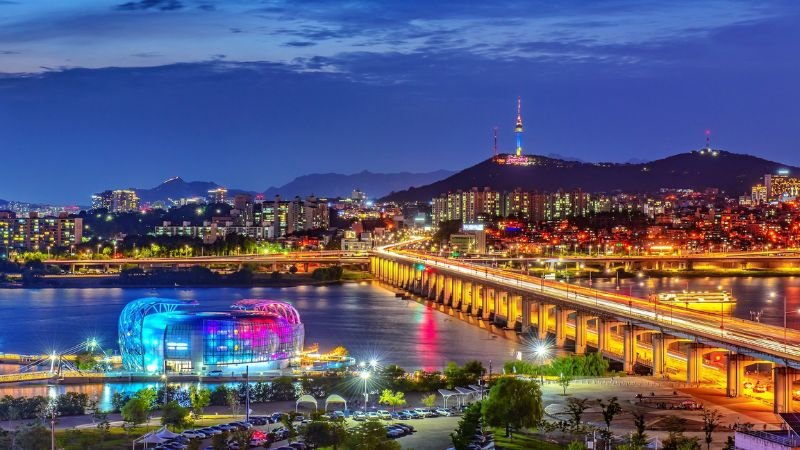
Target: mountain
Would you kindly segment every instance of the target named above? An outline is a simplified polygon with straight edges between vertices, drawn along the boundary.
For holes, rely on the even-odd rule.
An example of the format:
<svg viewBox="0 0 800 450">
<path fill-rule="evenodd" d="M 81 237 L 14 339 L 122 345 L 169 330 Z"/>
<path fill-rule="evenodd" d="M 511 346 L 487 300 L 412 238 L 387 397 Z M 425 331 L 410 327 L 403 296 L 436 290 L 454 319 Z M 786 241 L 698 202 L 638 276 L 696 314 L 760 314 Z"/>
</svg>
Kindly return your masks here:
<svg viewBox="0 0 800 450">
<path fill-rule="evenodd" d="M 749 192 L 752 185 L 758 183 L 765 174 L 775 173 L 779 169 L 788 169 L 794 174 L 800 173 L 800 169 L 749 155 L 718 150 L 713 152 L 697 150 L 645 163 L 590 163 L 564 160 L 532 155 L 536 163 L 527 166 L 501 165 L 489 159 L 435 183 L 390 194 L 382 200 L 401 201 L 428 201 L 444 193 L 476 187 L 488 187 L 500 191 L 508 191 L 518 188 L 530 191 L 549 191 L 582 189 L 588 192 L 609 192 L 617 190 L 642 193 L 656 191 L 661 188 L 688 188 L 700 190 L 710 187 L 737 194 Z"/>
<path fill-rule="evenodd" d="M 146 189 L 134 189 L 142 202 L 149 202 L 162 201 L 167 202 L 171 199 L 176 200 L 180 198 L 199 197 L 207 198 L 208 191 L 221 186 L 215 182 L 197 181 L 188 182 L 179 177 L 175 177 L 167 180 L 154 188 Z M 236 195 L 240 193 L 254 193 L 236 189 L 228 189 L 228 196 Z"/>
<path fill-rule="evenodd" d="M 349 175 L 331 173 L 303 175 L 280 187 L 271 187 L 264 192 L 264 198 L 271 199 L 276 195 L 288 199 L 298 196 L 304 197 L 313 194 L 319 197 L 349 197 L 354 189 L 359 188 L 371 198 L 381 197 L 395 191 L 428 184 L 437 181 L 453 174 L 451 171 L 439 170 L 426 173 L 410 173 L 406 172 L 382 174 L 365 171 Z M 179 177 L 173 177 L 153 188 L 145 189 L 134 189 L 142 202 L 150 202 L 176 200 L 180 198 L 199 197 L 207 197 L 208 191 L 220 187 L 217 183 L 209 181 L 194 181 L 188 182 Z M 228 188 L 228 196 L 232 197 L 239 194 L 257 195 L 257 192 L 232 188 Z"/>
<path fill-rule="evenodd" d="M 438 181 L 453 174 L 454 172 L 443 170 L 424 173 L 411 173 L 407 172 L 395 173 L 374 173 L 365 170 L 359 173 L 348 175 L 334 173 L 312 174 L 301 176 L 280 187 L 271 187 L 263 193 L 267 200 L 279 194 L 282 198 L 304 197 L 313 194 L 320 197 L 350 197 L 354 189 L 358 189 L 364 192 L 371 198 L 378 198 L 398 190 L 425 185 Z"/>
</svg>

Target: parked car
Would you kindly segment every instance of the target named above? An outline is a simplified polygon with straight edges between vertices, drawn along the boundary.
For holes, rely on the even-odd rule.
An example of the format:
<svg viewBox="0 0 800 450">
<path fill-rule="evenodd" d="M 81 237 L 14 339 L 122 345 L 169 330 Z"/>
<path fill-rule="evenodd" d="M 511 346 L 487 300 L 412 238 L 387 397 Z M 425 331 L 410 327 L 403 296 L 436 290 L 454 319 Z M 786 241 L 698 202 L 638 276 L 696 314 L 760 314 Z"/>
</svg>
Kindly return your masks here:
<svg viewBox="0 0 800 450">
<path fill-rule="evenodd" d="M 392 416 L 390 412 L 386 410 L 379 410 L 375 413 L 379 416 L 380 419 L 387 420 L 391 420 Z"/>
<path fill-rule="evenodd" d="M 416 431 L 414 427 L 410 425 L 403 423 L 396 423 L 395 426 L 398 426 L 407 429 L 409 432 L 413 432 L 412 433 Z"/>
<path fill-rule="evenodd" d="M 759 393 L 766 393 L 767 391 L 767 386 L 764 384 L 756 384 L 753 389 L 754 392 Z"/>
<path fill-rule="evenodd" d="M 408 420 L 414 418 L 408 412 L 404 411 L 401 411 L 397 413 L 397 418 L 401 419 L 402 420 Z"/>
<path fill-rule="evenodd" d="M 352 419 L 358 421 L 362 421 L 367 419 L 367 415 L 363 412 L 362 411 L 358 411 L 353 414 Z"/>
<path fill-rule="evenodd" d="M 453 415 L 451 411 L 447 409 L 443 408 L 438 408 L 434 411 L 441 416 L 445 416 L 445 417 Z"/>
<path fill-rule="evenodd" d="M 414 410 L 413 411 L 420 415 L 422 417 L 430 417 L 431 415 L 429 411 L 423 408 L 414 408 Z"/>
<path fill-rule="evenodd" d="M 367 419 L 373 419 L 375 420 L 380 419 L 379 413 L 370 411 L 366 415 Z"/>
</svg>

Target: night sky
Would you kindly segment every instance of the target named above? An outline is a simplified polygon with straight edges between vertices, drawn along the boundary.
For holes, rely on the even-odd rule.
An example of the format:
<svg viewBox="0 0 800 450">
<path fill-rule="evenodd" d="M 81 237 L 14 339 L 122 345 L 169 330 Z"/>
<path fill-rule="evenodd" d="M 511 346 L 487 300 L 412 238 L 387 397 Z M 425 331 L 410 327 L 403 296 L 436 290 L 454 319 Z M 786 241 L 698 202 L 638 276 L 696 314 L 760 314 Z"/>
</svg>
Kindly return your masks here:
<svg viewBox="0 0 800 450">
<path fill-rule="evenodd" d="M 150 187 L 173 175 L 259 191 L 312 172 L 417 171 L 464 168 L 490 156 L 492 126 L 499 126 L 501 151 L 512 151 L 516 98 L 522 96 L 526 153 L 566 155 L 589 161 L 649 160 L 703 146 L 705 129 L 713 130 L 713 146 L 800 166 L 800 1 L 529 1 L 497 3 L 474 1 L 402 1 L 394 2 L 211 0 L 0 0 L 0 199 L 87 204 L 90 193 L 107 188 Z"/>
</svg>

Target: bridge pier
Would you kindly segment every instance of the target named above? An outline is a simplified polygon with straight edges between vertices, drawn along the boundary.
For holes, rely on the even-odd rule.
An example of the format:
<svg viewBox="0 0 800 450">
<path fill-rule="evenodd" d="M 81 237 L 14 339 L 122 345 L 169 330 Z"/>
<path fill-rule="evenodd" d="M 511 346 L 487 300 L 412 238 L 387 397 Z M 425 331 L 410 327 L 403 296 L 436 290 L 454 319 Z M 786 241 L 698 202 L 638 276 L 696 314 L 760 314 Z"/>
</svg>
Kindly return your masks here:
<svg viewBox="0 0 800 450">
<path fill-rule="evenodd" d="M 687 383 L 692 384 L 699 384 L 702 380 L 704 355 L 714 350 L 713 348 L 702 344 L 693 343 L 689 343 L 687 347 L 687 366 L 686 370 L 687 374 Z"/>
<path fill-rule="evenodd" d="M 629 373 L 633 372 L 636 360 L 636 330 L 634 325 L 625 325 L 623 335 L 623 370 Z"/>
<path fill-rule="evenodd" d="M 668 337 L 662 333 L 657 333 L 652 335 L 653 374 L 657 376 L 664 375 L 666 371 L 666 358 L 669 346 L 672 343 L 678 341 L 678 339 Z"/>
<path fill-rule="evenodd" d="M 531 315 L 532 313 L 531 308 L 532 302 L 528 299 L 523 297 L 521 300 L 522 306 L 522 328 L 523 332 L 529 330 L 531 323 Z"/>
<path fill-rule="evenodd" d="M 568 323 L 568 318 L 569 310 L 560 306 L 555 307 L 555 343 L 556 347 L 561 348 L 565 347 L 566 339 L 566 331 Z"/>
<path fill-rule="evenodd" d="M 732 352 L 728 352 L 727 360 L 726 381 L 726 393 L 728 397 L 737 397 L 741 396 L 743 385 L 745 381 L 744 374 L 744 370 L 747 362 L 753 361 L 753 358 Z"/>
<path fill-rule="evenodd" d="M 575 340 L 575 354 L 585 354 L 587 345 L 588 322 L 591 318 L 591 316 L 583 312 L 579 311 L 576 313 Z"/>
<path fill-rule="evenodd" d="M 537 305 L 537 337 L 540 341 L 544 341 L 547 339 L 548 329 L 548 321 L 549 317 L 548 310 L 550 306 L 544 303 L 539 302 Z"/>
<path fill-rule="evenodd" d="M 796 369 L 786 367 L 774 366 L 773 371 L 774 401 L 774 413 L 789 413 L 793 412 L 793 398 L 792 389 L 794 382 L 800 380 L 800 371 Z"/>
</svg>

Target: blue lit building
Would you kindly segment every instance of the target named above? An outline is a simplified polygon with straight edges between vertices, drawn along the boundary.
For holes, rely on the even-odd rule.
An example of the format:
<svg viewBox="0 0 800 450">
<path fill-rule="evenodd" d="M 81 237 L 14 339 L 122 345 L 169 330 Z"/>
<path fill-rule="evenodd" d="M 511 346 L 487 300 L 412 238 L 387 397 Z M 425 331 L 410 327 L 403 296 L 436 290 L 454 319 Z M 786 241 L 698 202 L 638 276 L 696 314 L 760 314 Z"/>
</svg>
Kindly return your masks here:
<svg viewBox="0 0 800 450">
<path fill-rule="evenodd" d="M 119 319 L 119 338 L 123 364 L 126 370 L 133 372 L 158 373 L 164 372 L 203 373 L 218 370 L 228 373 L 242 373 L 247 366 L 252 371 L 274 370 L 287 367 L 293 358 L 298 357 L 303 348 L 304 327 L 296 310 L 288 303 L 271 300 L 244 300 L 236 303 L 227 311 L 195 311 L 196 302 L 161 298 L 146 298 L 136 300 L 126 305 Z"/>
</svg>

